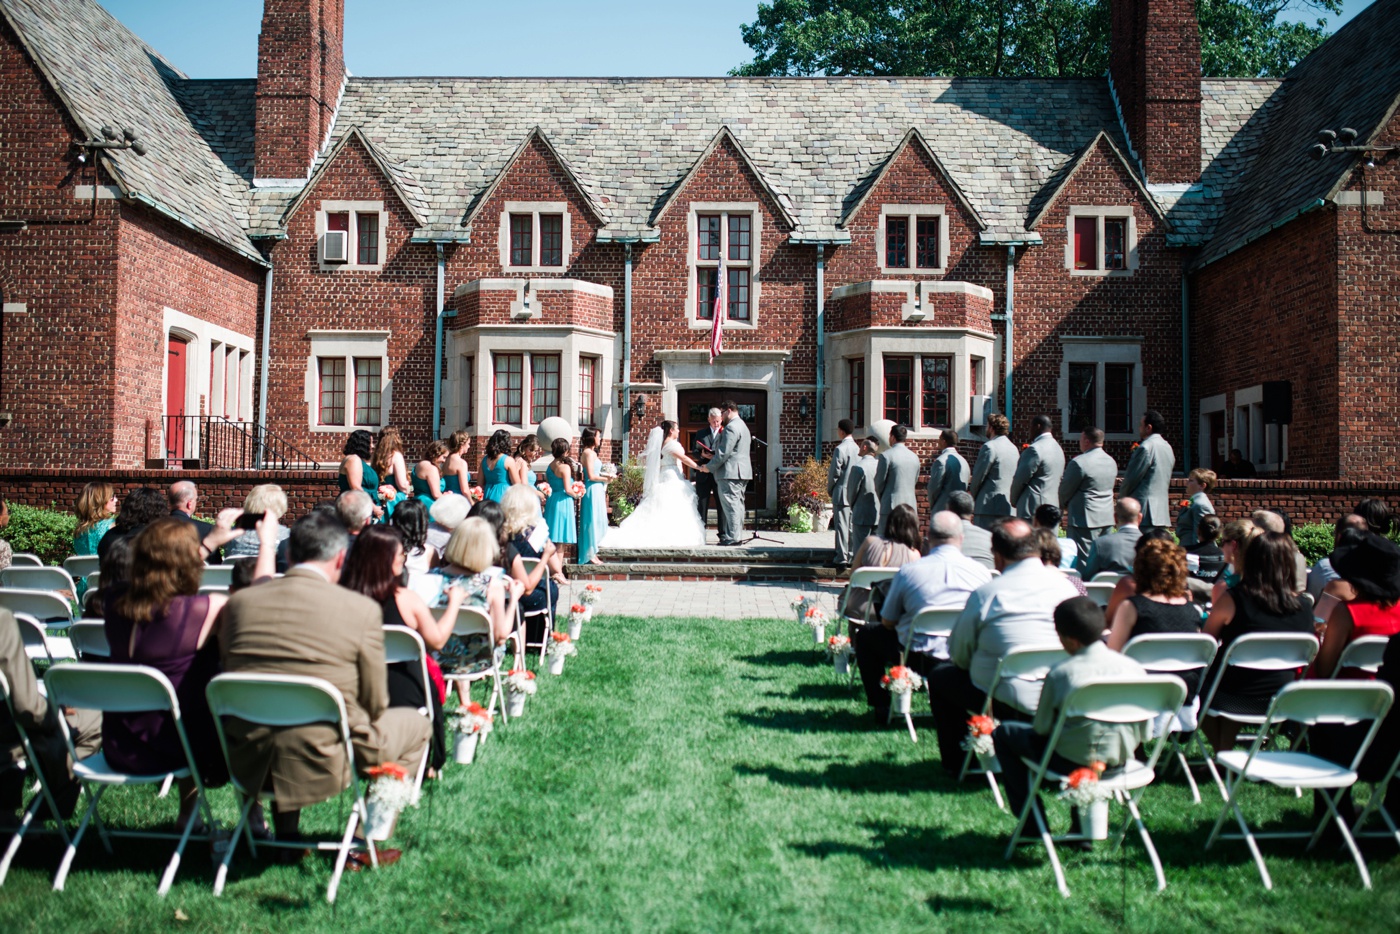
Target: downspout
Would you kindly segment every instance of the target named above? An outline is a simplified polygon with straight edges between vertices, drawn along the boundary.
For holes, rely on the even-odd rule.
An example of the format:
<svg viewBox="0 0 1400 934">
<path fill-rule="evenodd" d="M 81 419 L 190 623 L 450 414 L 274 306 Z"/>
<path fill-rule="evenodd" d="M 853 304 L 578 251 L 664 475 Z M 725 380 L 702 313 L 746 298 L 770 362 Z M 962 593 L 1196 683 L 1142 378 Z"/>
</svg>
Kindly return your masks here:
<svg viewBox="0 0 1400 934">
<path fill-rule="evenodd" d="M 815 418 L 815 457 L 820 460 L 823 454 L 823 440 L 822 435 L 825 385 L 824 374 L 825 361 L 824 318 L 824 244 L 819 243 L 815 246 L 817 251 L 816 264 L 816 393 Z"/>
<path fill-rule="evenodd" d="M 1014 300 L 1014 269 L 1016 248 L 1014 244 L 1008 246 L 1006 265 L 1006 292 L 1004 349 L 1005 365 L 1003 412 L 1009 422 L 1011 418 L 1013 397 L 1013 322 Z"/>
<path fill-rule="evenodd" d="M 269 258 L 265 276 L 263 304 L 261 363 L 259 382 L 258 436 L 261 443 L 257 447 L 257 463 L 260 470 L 263 466 L 263 455 L 267 434 L 267 414 L 271 349 L 270 331 L 272 310 L 273 280 L 273 267 Z"/>
<path fill-rule="evenodd" d="M 443 371 L 445 258 L 443 242 L 435 242 L 437 260 L 436 267 L 436 309 L 433 396 L 433 438 L 441 438 L 441 395 Z"/>
<path fill-rule="evenodd" d="M 1181 308 L 1182 404 L 1183 430 L 1182 434 L 1183 466 L 1184 471 L 1188 472 L 1193 468 L 1192 455 L 1191 410 L 1191 388 L 1190 384 L 1191 366 L 1189 319 L 1189 285 L 1187 273 L 1183 269 L 1181 283 Z"/>
<path fill-rule="evenodd" d="M 627 413 L 630 408 L 630 389 L 632 333 L 632 296 L 633 246 L 631 242 L 624 242 L 624 325 L 622 351 L 621 417 L 624 427 L 622 441 L 622 458 L 624 462 L 628 459 L 630 446 L 630 421 Z"/>
</svg>

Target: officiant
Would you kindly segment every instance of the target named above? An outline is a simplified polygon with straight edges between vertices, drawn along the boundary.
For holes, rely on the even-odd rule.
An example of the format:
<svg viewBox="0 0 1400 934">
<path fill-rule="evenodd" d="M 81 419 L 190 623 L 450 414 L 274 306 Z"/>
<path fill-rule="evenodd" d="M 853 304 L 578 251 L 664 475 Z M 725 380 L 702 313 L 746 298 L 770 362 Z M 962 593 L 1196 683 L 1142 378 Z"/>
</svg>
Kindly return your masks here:
<svg viewBox="0 0 1400 934">
<path fill-rule="evenodd" d="M 697 464 L 706 465 L 713 456 L 716 444 L 723 429 L 722 412 L 717 408 L 710 408 L 707 415 L 708 425 L 695 436 L 691 453 Z M 702 524 L 706 523 L 712 496 L 717 510 L 719 507 L 719 495 L 713 475 L 707 472 L 694 471 L 694 481 Z"/>
</svg>

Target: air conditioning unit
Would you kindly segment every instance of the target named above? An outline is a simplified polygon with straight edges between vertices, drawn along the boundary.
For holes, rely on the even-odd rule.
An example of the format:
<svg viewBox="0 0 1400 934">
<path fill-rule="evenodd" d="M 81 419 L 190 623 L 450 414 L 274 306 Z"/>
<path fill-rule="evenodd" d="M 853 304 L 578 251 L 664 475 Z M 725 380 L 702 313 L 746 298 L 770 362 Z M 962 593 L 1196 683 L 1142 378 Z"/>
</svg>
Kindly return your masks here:
<svg viewBox="0 0 1400 934">
<path fill-rule="evenodd" d="M 331 230 L 323 234 L 321 242 L 321 261 L 327 263 L 348 263 L 348 235 L 347 231 Z"/>
<path fill-rule="evenodd" d="M 988 395 L 972 395 L 971 400 L 971 410 L 970 425 L 980 427 L 985 426 L 987 417 L 992 411 L 992 397 Z"/>
</svg>

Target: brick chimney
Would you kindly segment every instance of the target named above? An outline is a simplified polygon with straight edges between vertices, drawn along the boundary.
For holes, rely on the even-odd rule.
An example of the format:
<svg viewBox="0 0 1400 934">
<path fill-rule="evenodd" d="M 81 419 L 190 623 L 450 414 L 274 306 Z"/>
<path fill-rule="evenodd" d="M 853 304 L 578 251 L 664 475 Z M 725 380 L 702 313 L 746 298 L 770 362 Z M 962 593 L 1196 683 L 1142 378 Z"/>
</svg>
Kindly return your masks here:
<svg viewBox="0 0 1400 934">
<path fill-rule="evenodd" d="M 265 0 L 259 44 L 256 99 L 255 174 L 256 179 L 306 179 L 313 159 L 328 133 L 345 78 L 343 43 L 344 21 L 344 0 Z"/>
<path fill-rule="evenodd" d="M 1110 52 L 1110 72 L 1132 146 L 1142 160 L 1149 183 L 1195 183 L 1200 176 L 1201 61 L 1199 28 L 1193 0 L 1112 0 L 1112 44 Z"/>
</svg>

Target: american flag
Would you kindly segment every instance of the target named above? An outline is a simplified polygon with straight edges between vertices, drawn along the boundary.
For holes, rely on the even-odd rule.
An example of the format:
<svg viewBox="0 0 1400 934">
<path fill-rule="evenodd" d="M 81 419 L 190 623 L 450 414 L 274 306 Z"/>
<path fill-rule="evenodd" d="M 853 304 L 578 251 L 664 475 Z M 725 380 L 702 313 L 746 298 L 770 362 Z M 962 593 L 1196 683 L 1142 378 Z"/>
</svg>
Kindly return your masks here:
<svg viewBox="0 0 1400 934">
<path fill-rule="evenodd" d="M 722 353 L 723 345 L 723 330 L 722 326 L 727 306 L 725 295 L 726 274 L 722 264 L 718 267 L 715 283 L 715 296 L 712 314 L 712 332 L 710 346 L 710 363 L 713 364 L 715 358 Z"/>
</svg>

